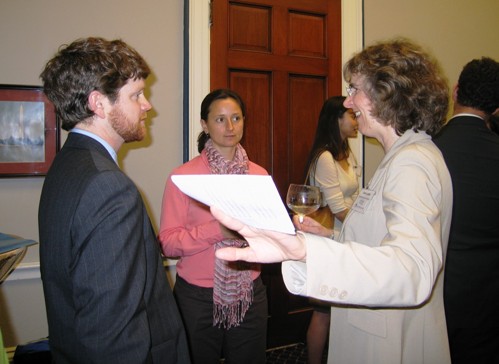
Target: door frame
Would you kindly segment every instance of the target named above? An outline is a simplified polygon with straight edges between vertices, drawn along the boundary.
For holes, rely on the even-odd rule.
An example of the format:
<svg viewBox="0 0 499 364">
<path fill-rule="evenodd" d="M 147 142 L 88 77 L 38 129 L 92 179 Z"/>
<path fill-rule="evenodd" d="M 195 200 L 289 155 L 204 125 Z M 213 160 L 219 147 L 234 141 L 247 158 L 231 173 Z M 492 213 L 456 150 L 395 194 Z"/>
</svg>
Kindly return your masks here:
<svg viewBox="0 0 499 364">
<path fill-rule="evenodd" d="M 189 160 L 199 154 L 197 150 L 197 137 L 202 130 L 199 119 L 199 110 L 202 100 L 210 90 L 210 6 L 211 0 L 185 0 L 188 13 L 188 27 L 189 31 L 188 50 L 189 60 L 184 62 L 188 67 L 188 102 L 187 111 L 184 115 L 184 124 L 187 128 L 183 133 L 188 136 L 188 146 L 183 146 L 188 149 Z M 355 53 L 363 49 L 363 0 L 341 0 L 342 15 L 342 65 Z M 350 146 L 360 164 L 364 166 L 364 140 L 361 135 L 354 139 L 350 139 Z M 342 87 L 343 95 L 345 95 L 345 87 Z M 342 80 L 343 86 L 347 84 Z M 363 186 L 362 179 L 359 183 Z"/>
</svg>

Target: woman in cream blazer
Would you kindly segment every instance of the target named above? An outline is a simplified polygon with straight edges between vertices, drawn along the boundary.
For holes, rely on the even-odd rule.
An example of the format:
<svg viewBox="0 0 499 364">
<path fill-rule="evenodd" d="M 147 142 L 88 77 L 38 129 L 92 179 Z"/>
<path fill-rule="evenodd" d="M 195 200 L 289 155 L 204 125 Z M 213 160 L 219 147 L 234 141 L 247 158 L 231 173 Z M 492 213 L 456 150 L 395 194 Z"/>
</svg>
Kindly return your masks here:
<svg viewBox="0 0 499 364">
<path fill-rule="evenodd" d="M 218 251 L 216 255 L 223 259 L 268 262 L 284 261 L 282 269 L 285 284 L 290 292 L 332 302 L 328 363 L 361 364 L 448 364 L 450 360 L 443 302 L 443 269 L 451 219 L 452 201 L 451 179 L 441 154 L 430 138 L 444 123 L 448 106 L 448 88 L 433 59 L 418 46 L 406 40 L 400 39 L 372 45 L 353 57 L 344 67 L 348 96 L 343 105 L 356 113 L 360 133 L 378 140 L 384 149 L 385 156 L 369 184 L 361 191 L 345 220 L 339 237 L 332 241 L 325 237 L 333 233 L 308 217 L 301 223 L 294 217 L 294 223 L 299 231 L 295 236 L 247 227 L 213 208 L 212 213 L 225 225 L 239 232 L 250 243 L 248 248 Z"/>
<path fill-rule="evenodd" d="M 286 286 L 291 293 L 313 297 L 332 302 L 329 353 L 329 363 L 361 364 L 376 363 L 382 364 L 450 363 L 443 302 L 443 265 L 449 232 L 452 201 L 452 189 L 450 177 L 440 154 L 426 133 L 407 130 L 387 153 L 369 184 L 361 193 L 344 223 L 344 227 L 338 241 L 344 244 L 326 244 L 323 238 L 307 234 L 306 262 L 284 262 L 282 270 Z"/>
</svg>

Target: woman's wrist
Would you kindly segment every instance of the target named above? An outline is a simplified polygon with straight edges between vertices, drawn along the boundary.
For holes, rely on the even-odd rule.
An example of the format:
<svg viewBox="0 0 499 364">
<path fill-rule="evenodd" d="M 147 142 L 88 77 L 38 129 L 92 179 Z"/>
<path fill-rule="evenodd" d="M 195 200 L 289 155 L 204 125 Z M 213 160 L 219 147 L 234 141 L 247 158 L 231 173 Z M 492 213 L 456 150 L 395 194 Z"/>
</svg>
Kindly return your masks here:
<svg viewBox="0 0 499 364">
<path fill-rule="evenodd" d="M 297 231 L 296 237 L 299 241 L 300 243 L 298 247 L 294 253 L 294 258 L 290 258 L 293 260 L 304 262 L 306 262 L 307 251 L 307 247 L 305 235 L 301 231 Z"/>
</svg>

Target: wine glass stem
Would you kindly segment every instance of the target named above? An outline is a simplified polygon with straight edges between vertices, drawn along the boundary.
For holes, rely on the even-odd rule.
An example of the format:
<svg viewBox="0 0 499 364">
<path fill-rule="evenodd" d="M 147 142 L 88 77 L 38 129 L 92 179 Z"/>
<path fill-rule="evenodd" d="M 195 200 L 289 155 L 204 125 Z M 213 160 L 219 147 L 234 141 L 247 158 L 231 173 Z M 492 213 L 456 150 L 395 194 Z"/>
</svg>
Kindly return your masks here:
<svg viewBox="0 0 499 364">
<path fill-rule="evenodd" d="M 302 223 L 303 223 L 304 217 L 304 215 L 299 215 L 299 222 Z"/>
</svg>

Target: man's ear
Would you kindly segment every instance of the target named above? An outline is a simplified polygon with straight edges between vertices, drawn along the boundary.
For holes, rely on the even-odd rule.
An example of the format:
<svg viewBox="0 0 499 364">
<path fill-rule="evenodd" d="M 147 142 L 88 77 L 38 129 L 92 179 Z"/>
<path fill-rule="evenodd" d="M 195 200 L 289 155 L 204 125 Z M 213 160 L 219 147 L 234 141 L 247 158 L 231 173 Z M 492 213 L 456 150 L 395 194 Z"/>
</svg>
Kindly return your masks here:
<svg viewBox="0 0 499 364">
<path fill-rule="evenodd" d="M 103 94 L 98 91 L 94 90 L 89 94 L 88 98 L 88 102 L 89 108 L 93 111 L 95 115 L 101 118 L 105 118 L 104 103 L 104 102 L 106 98 Z"/>
<path fill-rule="evenodd" d="M 457 84 L 456 84 L 453 89 L 452 96 L 453 101 L 456 102 L 457 100 L 457 95 L 459 87 Z"/>
</svg>

